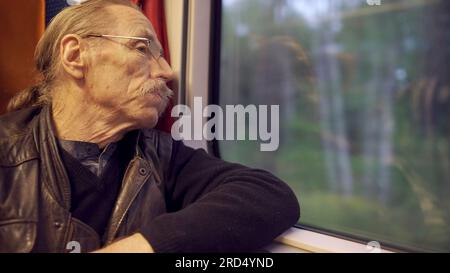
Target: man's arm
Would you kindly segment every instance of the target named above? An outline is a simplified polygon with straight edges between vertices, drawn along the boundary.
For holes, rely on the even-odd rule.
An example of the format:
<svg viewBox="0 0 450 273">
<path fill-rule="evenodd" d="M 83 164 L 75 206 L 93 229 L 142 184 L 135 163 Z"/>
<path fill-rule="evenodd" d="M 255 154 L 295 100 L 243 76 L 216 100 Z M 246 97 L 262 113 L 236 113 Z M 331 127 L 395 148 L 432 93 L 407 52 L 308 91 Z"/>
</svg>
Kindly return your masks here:
<svg viewBox="0 0 450 273">
<path fill-rule="evenodd" d="M 170 167 L 166 180 L 166 199 L 169 212 L 157 217 L 145 227 L 141 228 L 141 232 L 156 252 L 222 252 L 253 251 L 268 244 L 277 236 L 297 222 L 300 214 L 299 204 L 293 192 L 285 183 L 266 171 L 248 168 L 238 164 L 229 163 L 211 156 L 202 150 L 194 150 L 175 140 Z"/>
<path fill-rule="evenodd" d="M 139 233 L 137 233 L 119 240 L 103 248 L 93 252 L 94 253 L 154 253 L 153 249 L 145 238 Z"/>
</svg>

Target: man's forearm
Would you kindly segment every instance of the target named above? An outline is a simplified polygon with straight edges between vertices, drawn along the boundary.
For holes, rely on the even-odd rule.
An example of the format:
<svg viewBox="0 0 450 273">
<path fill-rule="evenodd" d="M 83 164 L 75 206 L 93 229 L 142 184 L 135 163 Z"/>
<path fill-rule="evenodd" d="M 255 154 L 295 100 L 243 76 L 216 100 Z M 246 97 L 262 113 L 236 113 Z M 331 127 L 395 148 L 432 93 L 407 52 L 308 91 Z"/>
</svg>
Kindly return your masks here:
<svg viewBox="0 0 450 273">
<path fill-rule="evenodd" d="M 93 252 L 96 253 L 154 253 L 153 249 L 147 240 L 139 233 L 136 233 L 130 236 L 119 240 L 105 247 Z"/>
</svg>

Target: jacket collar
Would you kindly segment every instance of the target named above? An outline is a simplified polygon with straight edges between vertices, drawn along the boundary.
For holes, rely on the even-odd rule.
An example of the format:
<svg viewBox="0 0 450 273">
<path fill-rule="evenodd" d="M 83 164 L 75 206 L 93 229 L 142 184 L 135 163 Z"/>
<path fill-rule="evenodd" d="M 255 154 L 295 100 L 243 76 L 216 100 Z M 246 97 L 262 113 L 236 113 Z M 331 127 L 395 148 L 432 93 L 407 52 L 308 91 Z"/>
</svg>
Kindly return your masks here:
<svg viewBox="0 0 450 273">
<path fill-rule="evenodd" d="M 39 118 L 38 125 L 36 129 L 36 142 L 37 148 L 40 154 L 41 162 L 41 169 L 44 182 L 54 196 L 54 197 L 59 204 L 68 210 L 70 209 L 70 200 L 71 200 L 69 179 L 61 159 L 59 153 L 55 137 L 55 132 L 51 115 L 51 105 L 49 104 L 43 106 Z"/>
</svg>

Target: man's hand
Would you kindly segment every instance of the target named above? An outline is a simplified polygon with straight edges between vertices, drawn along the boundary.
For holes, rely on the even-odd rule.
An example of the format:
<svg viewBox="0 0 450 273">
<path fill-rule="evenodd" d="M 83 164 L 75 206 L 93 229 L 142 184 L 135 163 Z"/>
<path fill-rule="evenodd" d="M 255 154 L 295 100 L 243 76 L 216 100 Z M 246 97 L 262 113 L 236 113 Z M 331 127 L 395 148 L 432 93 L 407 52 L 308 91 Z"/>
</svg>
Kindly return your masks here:
<svg viewBox="0 0 450 273">
<path fill-rule="evenodd" d="M 154 253 L 153 249 L 149 243 L 139 232 L 133 235 L 119 240 L 103 248 L 93 252 L 94 253 Z"/>
</svg>

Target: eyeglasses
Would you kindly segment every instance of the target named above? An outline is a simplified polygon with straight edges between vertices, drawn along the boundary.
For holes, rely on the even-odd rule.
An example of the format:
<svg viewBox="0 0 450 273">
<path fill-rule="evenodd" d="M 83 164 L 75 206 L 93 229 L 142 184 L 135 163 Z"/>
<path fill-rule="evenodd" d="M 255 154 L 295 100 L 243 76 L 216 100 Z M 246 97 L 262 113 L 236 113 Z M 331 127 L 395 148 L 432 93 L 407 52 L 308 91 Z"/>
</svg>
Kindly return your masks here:
<svg viewBox="0 0 450 273">
<path fill-rule="evenodd" d="M 156 42 L 151 40 L 147 38 L 141 37 L 125 36 L 109 35 L 91 34 L 86 36 L 87 37 L 109 38 L 130 39 L 137 40 L 145 42 L 145 46 L 139 46 L 135 48 L 131 48 L 131 47 L 125 44 L 120 44 L 127 47 L 132 50 L 135 50 L 141 54 L 149 58 L 154 57 L 158 62 L 159 58 L 164 57 L 163 50 L 158 46 Z"/>
</svg>

